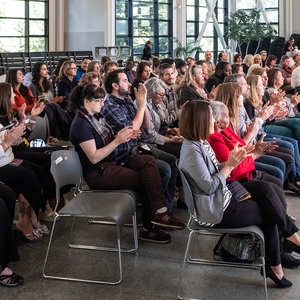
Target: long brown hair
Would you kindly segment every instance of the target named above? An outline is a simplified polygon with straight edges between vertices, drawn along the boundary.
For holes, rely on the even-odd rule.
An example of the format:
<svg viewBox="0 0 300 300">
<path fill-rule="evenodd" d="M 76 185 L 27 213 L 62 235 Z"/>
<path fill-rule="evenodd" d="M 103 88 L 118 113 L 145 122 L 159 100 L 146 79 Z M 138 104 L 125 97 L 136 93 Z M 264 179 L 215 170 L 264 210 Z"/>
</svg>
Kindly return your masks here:
<svg viewBox="0 0 300 300">
<path fill-rule="evenodd" d="M 224 103 L 227 107 L 229 111 L 230 121 L 232 125 L 235 132 L 238 133 L 239 131 L 239 110 L 238 101 L 237 101 L 239 97 L 242 93 L 242 88 L 236 83 L 228 82 L 230 83 L 224 83 L 218 86 L 218 89 L 216 95 L 216 101 L 219 101 Z"/>
<path fill-rule="evenodd" d="M 12 89 L 11 85 L 10 84 L 6 82 L 2 82 L 1 84 L 0 82 L 0 116 L 3 117 L 11 117 L 13 114 L 13 108 L 11 103 Z"/>
</svg>

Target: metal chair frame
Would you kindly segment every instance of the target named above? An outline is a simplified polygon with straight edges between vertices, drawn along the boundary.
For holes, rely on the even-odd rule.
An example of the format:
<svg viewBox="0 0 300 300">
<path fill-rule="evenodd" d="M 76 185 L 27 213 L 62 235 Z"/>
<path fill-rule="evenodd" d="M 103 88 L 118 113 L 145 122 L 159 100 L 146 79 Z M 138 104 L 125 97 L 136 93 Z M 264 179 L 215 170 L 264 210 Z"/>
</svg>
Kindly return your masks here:
<svg viewBox="0 0 300 300">
<path fill-rule="evenodd" d="M 193 218 L 191 213 L 189 204 L 193 201 L 193 195 L 191 189 L 185 176 L 183 172 L 179 167 L 177 160 L 176 164 L 179 171 L 180 176 L 182 180 L 184 191 L 185 201 L 189 209 L 190 217 L 189 221 L 187 226 L 190 231 L 187 244 L 182 266 L 180 274 L 178 281 L 177 290 L 177 295 L 178 299 L 191 299 L 181 296 L 179 293 L 181 281 L 186 262 L 190 264 L 197 264 L 217 266 L 221 266 L 241 268 L 256 269 L 262 269 L 263 276 L 264 292 L 265 299 L 268 300 L 267 285 L 266 279 L 265 264 L 265 252 L 264 235 L 261 229 L 257 226 L 252 226 L 236 228 L 205 228 L 199 225 Z M 193 246 L 194 239 L 195 235 L 221 235 L 224 233 L 249 234 L 254 234 L 259 240 L 260 244 L 261 264 L 255 263 L 250 264 L 220 261 L 192 257 L 191 253 Z"/>
<path fill-rule="evenodd" d="M 93 191 L 92 193 L 80 192 L 79 188 L 82 182 L 82 169 L 78 155 L 75 151 L 69 150 L 59 150 L 51 153 L 51 172 L 56 184 L 56 203 L 55 212 L 60 200 L 60 188 L 65 185 L 70 184 L 77 184 L 74 193 L 74 198 L 56 214 L 53 225 L 47 250 L 43 268 L 43 276 L 46 278 L 84 282 L 115 285 L 122 281 L 122 269 L 121 252 L 132 253 L 137 252 L 138 244 L 136 218 L 136 209 L 135 200 L 133 194 L 123 191 Z M 70 248 L 90 250 L 118 252 L 119 274 L 118 279 L 114 281 L 92 280 L 80 278 L 57 276 L 46 274 L 46 269 L 50 250 L 56 223 L 59 217 L 73 217 L 69 240 L 68 244 Z M 99 218 L 108 221 L 112 224 L 116 225 L 117 237 L 117 248 L 101 247 L 90 245 L 81 245 L 72 243 L 73 230 L 76 217 L 93 218 Z M 133 249 L 121 249 L 121 236 L 124 225 L 129 216 L 132 217 L 134 245 Z"/>
</svg>

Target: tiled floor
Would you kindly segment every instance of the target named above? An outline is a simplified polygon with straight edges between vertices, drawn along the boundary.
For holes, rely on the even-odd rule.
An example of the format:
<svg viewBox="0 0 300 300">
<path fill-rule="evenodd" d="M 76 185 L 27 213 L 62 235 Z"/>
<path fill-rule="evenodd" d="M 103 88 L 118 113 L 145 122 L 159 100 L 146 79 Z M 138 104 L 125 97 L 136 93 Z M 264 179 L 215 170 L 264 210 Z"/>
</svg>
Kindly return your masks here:
<svg viewBox="0 0 300 300">
<path fill-rule="evenodd" d="M 16 288 L 6 288 L 0 285 L 0 299 L 20 299 L 25 300 L 58 299 L 85 299 L 126 300 L 143 299 L 148 300 L 157 299 L 162 300 L 177 299 L 176 293 L 178 280 L 188 235 L 188 229 L 170 231 L 173 240 L 168 244 L 157 244 L 140 241 L 137 254 L 122 254 L 123 270 L 123 282 L 116 286 L 102 285 L 87 283 L 60 281 L 42 278 L 42 269 L 49 238 L 45 237 L 37 243 L 24 243 L 19 246 L 21 261 L 9 265 L 15 272 L 25 277 L 24 285 Z M 259 271 L 218 267 L 202 266 L 189 266 L 184 276 L 182 290 L 192 298 L 209 299 L 264 299 L 263 295 L 262 278 Z M 96 251 L 68 249 L 67 245 L 69 230 L 71 223 L 69 219 L 62 219 L 57 224 L 57 229 L 51 254 L 48 271 L 57 274 L 68 274 L 75 276 L 79 275 L 95 279 L 103 277 L 107 279 L 115 277 L 117 273 L 116 253 L 105 253 Z M 113 226 L 102 230 L 103 226 L 96 225 L 89 225 L 85 218 L 76 223 L 74 235 L 77 240 L 84 240 L 97 243 L 107 242 L 114 233 Z M 299 279 L 300 275 L 300 269 L 285 270 L 286 277 L 294 283 L 292 288 L 282 290 L 275 287 L 273 283 L 268 279 L 268 292 L 270 300 L 279 299 L 299 299 L 300 291 Z M 298 217 L 296 224 L 300 225 L 300 196 L 287 192 L 288 211 Z M 195 242 L 195 251 L 202 251 L 211 256 L 212 249 L 216 242 L 216 238 L 210 237 L 202 241 L 202 247 L 198 246 L 200 241 Z M 187 221 L 188 217 L 187 211 L 174 208 L 175 215 L 181 219 Z M 125 228 L 123 239 L 123 244 L 129 244 L 131 240 L 130 228 Z"/>
</svg>

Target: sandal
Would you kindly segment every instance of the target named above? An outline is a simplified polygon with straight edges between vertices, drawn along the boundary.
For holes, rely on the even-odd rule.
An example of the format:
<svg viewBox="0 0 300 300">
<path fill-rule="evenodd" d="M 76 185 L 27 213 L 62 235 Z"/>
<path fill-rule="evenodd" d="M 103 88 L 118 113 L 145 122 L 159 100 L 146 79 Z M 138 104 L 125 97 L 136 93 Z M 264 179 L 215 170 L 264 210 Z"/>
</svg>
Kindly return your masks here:
<svg viewBox="0 0 300 300">
<path fill-rule="evenodd" d="M 46 235 L 50 235 L 51 232 L 50 231 L 46 225 L 41 225 L 40 228 L 37 229 L 41 234 Z"/>
<path fill-rule="evenodd" d="M 29 242 L 35 242 L 40 240 L 44 237 L 43 236 L 39 231 L 39 229 L 34 229 L 32 233 L 29 234 L 25 234 L 20 238 L 24 241 Z M 30 239 L 26 237 L 30 237 L 33 236 L 37 238 L 30 240 L 32 239 Z"/>
<path fill-rule="evenodd" d="M 12 275 L 0 275 L 0 284 L 1 284 L 8 287 L 13 287 L 18 286 L 22 284 L 23 284 L 24 278 L 14 273 L 10 274 Z"/>
</svg>

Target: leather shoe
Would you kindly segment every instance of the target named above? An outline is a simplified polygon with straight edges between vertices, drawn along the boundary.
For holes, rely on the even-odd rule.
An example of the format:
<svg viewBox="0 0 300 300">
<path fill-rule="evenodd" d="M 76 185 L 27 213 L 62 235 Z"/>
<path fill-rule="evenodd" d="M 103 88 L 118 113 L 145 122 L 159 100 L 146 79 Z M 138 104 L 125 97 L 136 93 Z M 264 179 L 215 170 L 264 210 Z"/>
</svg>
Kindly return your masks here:
<svg viewBox="0 0 300 300">
<path fill-rule="evenodd" d="M 270 267 L 271 266 L 265 265 L 266 276 L 268 279 L 268 277 L 278 286 L 276 287 L 283 288 L 287 288 L 292 286 L 292 282 L 291 282 L 284 277 L 284 276 L 280 279 L 279 279 Z M 262 276 L 263 275 L 262 268 L 260 272 Z"/>
<path fill-rule="evenodd" d="M 299 246 L 292 242 L 288 240 L 285 240 L 283 244 L 283 248 L 284 252 L 290 253 L 295 252 L 299 254 L 300 254 L 300 246 Z"/>
<path fill-rule="evenodd" d="M 281 263 L 284 268 L 295 268 L 299 266 L 300 266 L 300 259 L 295 258 L 295 257 L 288 253 L 283 252 L 282 254 L 281 252 Z"/>
</svg>

